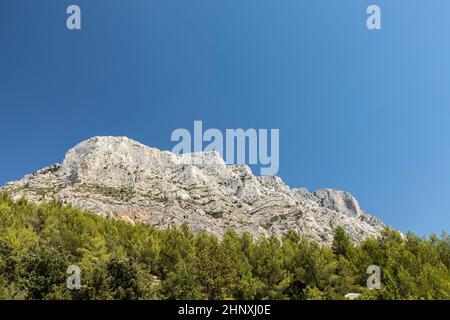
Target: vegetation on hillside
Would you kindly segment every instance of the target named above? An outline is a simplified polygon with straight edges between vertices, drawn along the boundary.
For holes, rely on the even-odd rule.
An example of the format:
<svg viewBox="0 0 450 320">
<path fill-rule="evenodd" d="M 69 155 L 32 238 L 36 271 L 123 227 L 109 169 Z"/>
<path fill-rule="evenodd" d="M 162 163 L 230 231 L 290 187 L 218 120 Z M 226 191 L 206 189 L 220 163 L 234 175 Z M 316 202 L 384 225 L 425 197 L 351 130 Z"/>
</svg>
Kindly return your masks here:
<svg viewBox="0 0 450 320">
<path fill-rule="evenodd" d="M 108 219 L 54 202 L 37 206 L 22 199 L 15 202 L 7 194 L 0 194 L 0 299 L 343 299 L 345 294 L 352 292 L 361 293 L 362 299 L 450 299 L 450 236 L 444 232 L 440 237 L 431 234 L 430 239 L 422 239 L 409 232 L 404 238 L 396 231 L 385 229 L 380 238 L 368 240 L 353 246 L 343 228 L 337 228 L 332 247 L 323 247 L 290 232 L 280 241 L 274 238 L 253 240 L 249 234 L 239 235 L 231 231 L 227 232 L 222 241 L 207 233 L 194 234 L 185 226 L 161 231 L 144 224 L 132 225 L 122 221 Z M 81 290 L 70 290 L 66 287 L 67 267 L 75 264 L 81 268 Z M 371 264 L 381 267 L 381 290 L 370 290 L 366 287 L 367 269 Z"/>
</svg>

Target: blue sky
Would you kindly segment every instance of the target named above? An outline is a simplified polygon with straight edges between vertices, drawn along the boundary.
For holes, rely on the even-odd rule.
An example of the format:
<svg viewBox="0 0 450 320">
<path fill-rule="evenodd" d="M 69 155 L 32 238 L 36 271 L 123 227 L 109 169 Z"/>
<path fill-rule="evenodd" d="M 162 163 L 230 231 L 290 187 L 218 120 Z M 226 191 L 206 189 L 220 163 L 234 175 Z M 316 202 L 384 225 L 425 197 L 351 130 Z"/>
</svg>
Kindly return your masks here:
<svg viewBox="0 0 450 320">
<path fill-rule="evenodd" d="M 192 128 L 194 120 L 201 120 L 206 128 L 280 128 L 280 175 L 288 185 L 313 190 L 325 187 L 347 190 L 356 196 L 364 209 L 403 231 L 411 230 L 420 235 L 450 230 L 450 21 L 450 2 L 445 0 L 374 0 L 368 1 L 302 0 L 132 0 L 71 0 L 1 0 L 0 5 L 0 151 L 0 184 L 17 179 L 25 174 L 62 159 L 65 151 L 80 141 L 95 135 L 124 135 L 160 149 L 172 149 L 170 134 L 176 128 Z M 82 31 L 68 31 L 65 26 L 66 7 L 77 3 L 82 9 Z M 366 28 L 366 7 L 377 3 L 382 9 L 382 30 L 370 31 Z"/>
</svg>

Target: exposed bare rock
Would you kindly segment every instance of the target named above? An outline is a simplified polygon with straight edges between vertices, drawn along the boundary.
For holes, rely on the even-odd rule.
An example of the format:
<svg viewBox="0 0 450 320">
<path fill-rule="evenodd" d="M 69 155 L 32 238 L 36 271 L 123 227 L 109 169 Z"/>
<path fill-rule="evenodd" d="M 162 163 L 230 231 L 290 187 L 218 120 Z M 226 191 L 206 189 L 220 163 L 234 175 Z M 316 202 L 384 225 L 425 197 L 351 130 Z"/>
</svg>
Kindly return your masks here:
<svg viewBox="0 0 450 320">
<path fill-rule="evenodd" d="M 312 239 L 327 244 L 332 241 L 333 230 L 340 224 L 345 228 L 353 241 L 357 242 L 369 236 L 377 236 L 384 226 L 380 220 L 365 213 L 355 198 L 347 192 L 327 189 L 310 192 L 305 189 L 291 189 L 278 177 L 259 177 L 254 175 L 247 165 L 227 165 L 217 152 L 201 153 L 180 156 L 143 145 L 125 137 L 95 137 L 82 142 L 67 152 L 62 163 L 53 165 L 26 176 L 18 181 L 9 183 L 0 190 L 11 193 L 15 198 L 24 196 L 35 203 L 54 199 L 104 215 L 120 218 L 132 222 L 143 221 L 160 228 L 185 222 L 195 231 L 206 230 L 220 236 L 228 229 L 233 229 L 240 233 L 249 232 L 254 235 L 279 236 L 291 229 Z"/>
<path fill-rule="evenodd" d="M 361 294 L 359 293 L 349 293 L 344 296 L 346 300 L 358 300 L 360 298 Z"/>
</svg>

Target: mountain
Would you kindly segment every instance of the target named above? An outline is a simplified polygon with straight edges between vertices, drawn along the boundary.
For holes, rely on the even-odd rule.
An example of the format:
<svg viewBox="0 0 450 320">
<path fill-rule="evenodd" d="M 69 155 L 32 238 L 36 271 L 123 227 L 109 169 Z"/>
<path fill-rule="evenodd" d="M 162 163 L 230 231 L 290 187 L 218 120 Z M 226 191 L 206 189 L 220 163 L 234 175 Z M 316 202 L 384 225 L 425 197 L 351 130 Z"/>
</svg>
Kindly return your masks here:
<svg viewBox="0 0 450 320">
<path fill-rule="evenodd" d="M 145 222 L 160 228 L 186 223 L 196 232 L 204 230 L 220 236 L 228 229 L 233 229 L 240 233 L 248 232 L 255 236 L 279 236 L 291 229 L 313 240 L 326 244 L 331 244 L 334 229 L 340 225 L 344 227 L 354 242 L 359 242 L 368 236 L 378 236 L 384 225 L 378 218 L 369 215 L 361 209 L 357 200 L 349 192 L 327 189 L 310 192 L 304 188 L 290 188 L 277 176 L 255 176 L 247 165 L 227 165 L 217 152 L 187 154 L 181 156 L 149 147 L 125 137 L 94 137 L 80 143 L 67 152 L 62 163 L 52 165 L 4 186 L 0 190 L 9 193 L 15 198 L 24 197 L 33 202 L 49 201 L 53 199 L 106 216 L 122 219 L 132 222 Z"/>
</svg>

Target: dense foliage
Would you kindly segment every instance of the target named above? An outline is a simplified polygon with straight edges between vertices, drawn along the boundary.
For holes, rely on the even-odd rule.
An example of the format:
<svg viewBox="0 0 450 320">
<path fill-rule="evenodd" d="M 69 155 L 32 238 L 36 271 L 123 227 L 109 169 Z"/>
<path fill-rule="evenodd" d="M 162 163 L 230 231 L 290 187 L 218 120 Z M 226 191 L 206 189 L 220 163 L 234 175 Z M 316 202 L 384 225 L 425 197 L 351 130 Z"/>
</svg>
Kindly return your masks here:
<svg viewBox="0 0 450 320">
<path fill-rule="evenodd" d="M 379 239 L 369 239 L 354 247 L 343 229 L 338 227 L 332 247 L 323 247 L 302 238 L 290 231 L 281 241 L 274 238 L 254 240 L 248 233 L 240 236 L 233 232 L 227 232 L 222 241 L 207 233 L 193 234 L 186 226 L 164 230 L 158 230 L 144 224 L 133 225 L 120 221 L 108 219 L 54 202 L 37 206 L 23 199 L 16 202 L 4 194 L 0 194 L 0 299 L 343 299 L 348 292 L 362 293 L 361 299 L 450 299 L 450 236 L 444 232 L 441 237 L 432 235 L 428 240 L 419 238 L 410 233 L 405 237 L 387 228 Z M 366 288 L 367 268 L 370 264 L 381 267 L 382 285 L 381 290 L 370 290 Z M 69 290 L 66 286 L 68 265 L 77 265 L 82 269 L 80 290 Z"/>
</svg>

